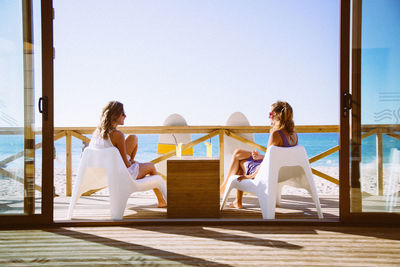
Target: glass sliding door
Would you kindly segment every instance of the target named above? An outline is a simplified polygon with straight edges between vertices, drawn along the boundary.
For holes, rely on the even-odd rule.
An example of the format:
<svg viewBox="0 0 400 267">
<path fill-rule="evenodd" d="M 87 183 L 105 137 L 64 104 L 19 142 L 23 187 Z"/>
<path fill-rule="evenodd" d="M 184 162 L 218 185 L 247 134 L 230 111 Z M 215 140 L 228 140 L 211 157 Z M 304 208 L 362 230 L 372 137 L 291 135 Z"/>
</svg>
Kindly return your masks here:
<svg viewBox="0 0 400 267">
<path fill-rule="evenodd" d="M 351 74 L 351 82 L 352 104 L 350 123 L 350 213 L 363 213 L 380 217 L 379 213 L 389 213 L 400 214 L 399 192 L 400 188 L 400 54 L 400 2 L 395 0 L 354 0 L 353 5 L 353 17 Z M 398 215 L 393 215 L 394 219 L 398 220 Z"/>
<path fill-rule="evenodd" d="M 27 223 L 26 216 L 33 218 L 32 222 L 39 221 L 43 218 L 43 206 L 44 192 L 49 191 L 49 182 L 44 187 L 44 182 L 42 163 L 53 155 L 47 153 L 48 141 L 43 135 L 44 130 L 41 111 L 48 116 L 48 98 L 44 98 L 42 82 L 42 44 L 41 1 L 36 0 L 25 0 L 21 1 L 0 1 L 0 87 L 1 93 L 0 106 L 0 224 Z"/>
</svg>

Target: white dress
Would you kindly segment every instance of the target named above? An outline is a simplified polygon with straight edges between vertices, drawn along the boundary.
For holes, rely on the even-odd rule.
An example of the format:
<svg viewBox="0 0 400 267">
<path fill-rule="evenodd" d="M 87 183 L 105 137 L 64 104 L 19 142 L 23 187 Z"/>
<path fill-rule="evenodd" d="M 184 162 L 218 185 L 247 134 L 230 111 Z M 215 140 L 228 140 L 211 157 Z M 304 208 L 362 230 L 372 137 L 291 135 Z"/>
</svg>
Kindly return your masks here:
<svg viewBox="0 0 400 267">
<path fill-rule="evenodd" d="M 105 148 L 114 147 L 114 146 L 111 141 L 110 138 L 104 139 L 100 136 L 98 130 L 96 129 L 92 136 L 91 140 L 89 144 L 89 147 L 100 149 Z M 135 162 L 131 164 L 131 165 L 128 169 L 129 172 L 132 178 L 132 179 L 136 180 L 139 172 L 139 163 Z M 128 154 L 126 159 L 130 160 L 130 156 Z"/>
</svg>

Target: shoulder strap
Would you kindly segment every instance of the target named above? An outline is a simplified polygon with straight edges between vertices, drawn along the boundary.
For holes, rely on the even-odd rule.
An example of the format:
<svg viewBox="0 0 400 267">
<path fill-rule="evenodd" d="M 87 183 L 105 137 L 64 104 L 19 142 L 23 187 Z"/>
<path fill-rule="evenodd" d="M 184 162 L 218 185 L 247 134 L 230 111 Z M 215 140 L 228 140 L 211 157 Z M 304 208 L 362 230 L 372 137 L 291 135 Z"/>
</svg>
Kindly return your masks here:
<svg viewBox="0 0 400 267">
<path fill-rule="evenodd" d="M 278 130 L 279 133 L 283 142 L 283 146 L 286 147 L 286 146 L 290 146 L 290 145 L 284 133 L 280 130 Z"/>
</svg>

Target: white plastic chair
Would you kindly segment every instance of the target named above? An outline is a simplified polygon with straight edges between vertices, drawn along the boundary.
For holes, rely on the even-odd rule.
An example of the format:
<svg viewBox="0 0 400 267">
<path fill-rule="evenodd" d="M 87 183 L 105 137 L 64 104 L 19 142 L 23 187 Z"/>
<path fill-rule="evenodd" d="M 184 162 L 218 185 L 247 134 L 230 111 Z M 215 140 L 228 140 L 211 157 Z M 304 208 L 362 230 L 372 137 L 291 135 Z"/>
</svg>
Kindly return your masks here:
<svg viewBox="0 0 400 267">
<path fill-rule="evenodd" d="M 136 180 L 132 179 L 127 169 L 117 148 L 113 147 L 97 149 L 89 147 L 84 150 L 79 167 L 76 184 L 75 184 L 67 215 L 67 219 L 71 219 L 74 208 L 78 200 L 83 193 L 93 189 L 99 189 L 109 186 L 111 218 L 115 220 L 121 220 L 129 197 L 133 192 L 147 191 L 156 188 L 160 190 L 166 201 L 166 188 L 165 181 L 158 175 L 148 176 L 142 179 Z"/>
<path fill-rule="evenodd" d="M 242 191 L 253 193 L 258 197 L 263 219 L 275 219 L 275 210 L 276 204 L 280 205 L 281 188 L 282 190 L 283 184 L 306 189 L 312 197 L 317 209 L 318 216 L 321 220 L 323 217 L 317 192 L 306 152 L 303 146 L 298 145 L 294 147 L 282 147 L 272 146 L 268 148 L 266 154 L 258 172 L 254 179 L 245 179 L 239 182 L 237 179 L 240 175 L 234 175 L 229 178 L 222 202 L 221 206 L 221 210 L 223 209 L 230 191 L 235 188 Z"/>
<path fill-rule="evenodd" d="M 228 179 L 230 177 L 227 177 L 233 154 L 236 149 L 241 149 L 251 151 L 255 150 L 253 147 L 238 140 L 228 136 L 224 136 L 224 179 Z M 226 123 L 227 126 L 251 126 L 247 118 L 243 113 L 239 112 L 235 112 L 231 114 Z M 254 142 L 254 133 L 241 133 L 237 135 L 239 135 L 249 140 Z"/>
</svg>

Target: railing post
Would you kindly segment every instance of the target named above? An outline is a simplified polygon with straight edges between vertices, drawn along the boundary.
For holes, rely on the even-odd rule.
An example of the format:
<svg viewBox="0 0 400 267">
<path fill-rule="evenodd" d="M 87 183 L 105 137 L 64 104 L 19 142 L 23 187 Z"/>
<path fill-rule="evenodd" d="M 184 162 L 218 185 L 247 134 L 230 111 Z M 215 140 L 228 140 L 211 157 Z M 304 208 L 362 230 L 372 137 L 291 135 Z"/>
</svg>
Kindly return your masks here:
<svg viewBox="0 0 400 267">
<path fill-rule="evenodd" d="M 223 182 L 224 180 L 224 137 L 225 131 L 226 130 L 223 129 L 219 130 L 219 150 L 220 168 L 220 186 Z"/>
<path fill-rule="evenodd" d="M 377 168 L 377 175 L 378 181 L 377 185 L 378 189 L 378 195 L 382 196 L 383 194 L 383 148 L 382 150 L 383 144 L 382 137 L 382 133 L 378 131 L 378 132 L 376 135 L 376 148 Z"/>
<path fill-rule="evenodd" d="M 72 140 L 72 136 L 70 131 L 66 131 L 66 196 L 71 196 L 72 192 L 72 144 L 71 146 Z"/>
</svg>

